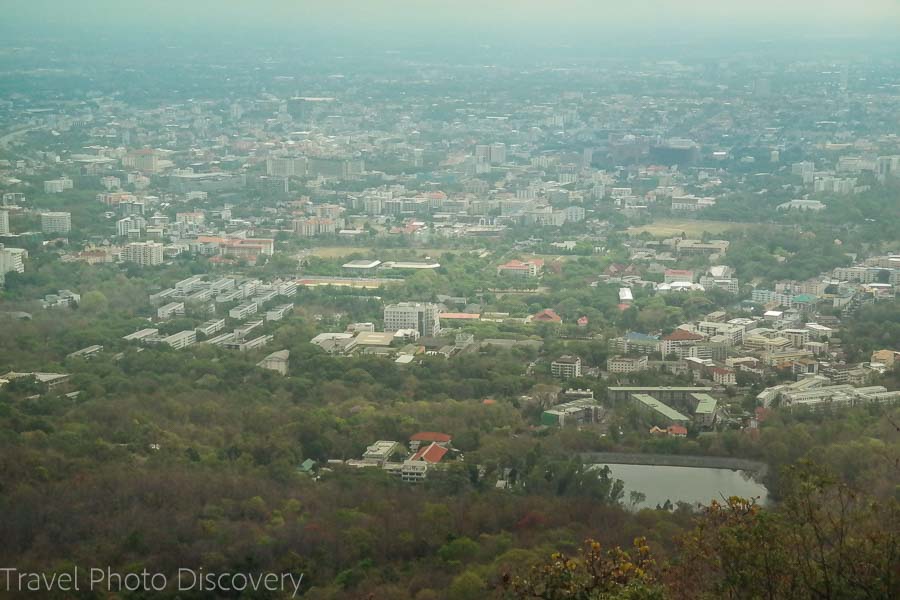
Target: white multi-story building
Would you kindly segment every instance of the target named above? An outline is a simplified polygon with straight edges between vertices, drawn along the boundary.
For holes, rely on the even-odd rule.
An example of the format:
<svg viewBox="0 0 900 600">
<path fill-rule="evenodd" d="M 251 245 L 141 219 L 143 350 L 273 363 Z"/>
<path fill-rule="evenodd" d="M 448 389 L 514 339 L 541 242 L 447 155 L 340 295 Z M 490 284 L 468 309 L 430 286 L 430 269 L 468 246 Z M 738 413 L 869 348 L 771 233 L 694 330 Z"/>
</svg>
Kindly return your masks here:
<svg viewBox="0 0 900 600">
<path fill-rule="evenodd" d="M 164 256 L 163 252 L 164 246 L 161 244 L 153 242 L 134 242 L 126 245 L 121 254 L 122 262 L 132 262 L 142 266 L 153 266 L 162 264 Z"/>
<path fill-rule="evenodd" d="M 66 177 L 58 179 L 44 181 L 43 186 L 45 193 L 60 193 L 73 188 L 73 181 Z"/>
<path fill-rule="evenodd" d="M 628 357 L 618 356 L 616 357 L 611 357 L 607 359 L 607 371 L 610 373 L 624 374 L 638 372 L 647 370 L 648 366 L 648 356 L 636 357 Z"/>
<path fill-rule="evenodd" d="M 431 303 L 401 302 L 400 303 L 386 306 L 384 312 L 384 331 L 389 332 L 395 332 L 402 329 L 415 329 L 423 336 L 437 336 L 441 331 L 438 305 Z"/>
<path fill-rule="evenodd" d="M 121 188 L 121 179 L 117 177 L 113 176 L 105 176 L 100 179 L 101 185 L 108 191 Z"/>
<path fill-rule="evenodd" d="M 8 211 L 0 211 L 0 235 L 6 235 L 10 233 L 9 224 Z"/>
<path fill-rule="evenodd" d="M 167 320 L 177 315 L 185 315 L 185 306 L 183 302 L 172 302 L 158 308 L 157 313 L 158 320 Z"/>
<path fill-rule="evenodd" d="M 197 335 L 195 330 L 185 330 L 169 336 L 163 339 L 162 342 L 176 349 L 184 348 L 193 344 L 196 343 Z"/>
<path fill-rule="evenodd" d="M 212 319 L 195 328 L 195 332 L 204 334 L 206 336 L 210 336 L 223 330 L 226 324 L 225 319 Z"/>
<path fill-rule="evenodd" d="M 582 372 L 581 367 L 582 365 L 580 357 L 568 355 L 564 355 L 551 362 L 551 372 L 554 376 L 564 378 L 576 378 L 581 376 Z"/>
<path fill-rule="evenodd" d="M 234 319 L 241 320 L 258 312 L 258 306 L 256 302 L 251 301 L 249 302 L 243 303 L 229 310 L 229 317 Z"/>
<path fill-rule="evenodd" d="M 8 248 L 0 244 L 0 284 L 5 283 L 5 274 L 9 272 L 13 272 L 24 273 L 24 261 L 28 255 L 26 250 L 18 248 Z"/>
<path fill-rule="evenodd" d="M 42 232 L 47 233 L 67 233 L 71 231 L 71 214 L 68 212 L 46 212 L 41 214 L 41 224 Z"/>
<path fill-rule="evenodd" d="M 272 157 L 267 159 L 266 164 L 266 171 L 268 176 L 281 177 L 291 177 L 295 176 L 300 177 L 306 176 L 308 171 L 307 159 L 304 157 Z"/>
</svg>

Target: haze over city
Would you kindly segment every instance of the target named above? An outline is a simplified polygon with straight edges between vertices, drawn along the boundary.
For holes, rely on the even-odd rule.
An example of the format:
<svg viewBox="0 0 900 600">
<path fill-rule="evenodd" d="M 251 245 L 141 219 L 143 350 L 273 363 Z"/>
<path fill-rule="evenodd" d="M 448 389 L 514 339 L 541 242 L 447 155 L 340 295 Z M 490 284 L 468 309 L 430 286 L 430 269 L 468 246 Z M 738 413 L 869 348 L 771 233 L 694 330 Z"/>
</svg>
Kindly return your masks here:
<svg viewBox="0 0 900 600">
<path fill-rule="evenodd" d="M 14 598 L 305 598 L 310 600 L 769 599 L 891 599 L 900 597 L 900 117 L 900 3 L 890 0 L 407 1 L 0 1 L 0 474 L 0 596 Z"/>
</svg>

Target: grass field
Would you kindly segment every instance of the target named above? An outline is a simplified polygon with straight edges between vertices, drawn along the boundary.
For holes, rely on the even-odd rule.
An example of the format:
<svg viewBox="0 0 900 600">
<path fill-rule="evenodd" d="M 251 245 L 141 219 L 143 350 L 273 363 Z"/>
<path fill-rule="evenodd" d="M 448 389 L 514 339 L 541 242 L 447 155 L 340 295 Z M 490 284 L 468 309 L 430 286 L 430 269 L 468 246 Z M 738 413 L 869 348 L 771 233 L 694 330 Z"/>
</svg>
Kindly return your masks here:
<svg viewBox="0 0 900 600">
<path fill-rule="evenodd" d="M 667 237 L 678 235 L 683 232 L 691 237 L 699 237 L 705 232 L 716 234 L 731 230 L 747 229 L 759 226 L 751 223 L 735 223 L 724 221 L 710 221 L 671 219 L 660 219 L 650 224 L 637 227 L 631 227 L 626 230 L 630 234 L 636 234 L 647 232 L 656 237 L 663 236 Z"/>
</svg>

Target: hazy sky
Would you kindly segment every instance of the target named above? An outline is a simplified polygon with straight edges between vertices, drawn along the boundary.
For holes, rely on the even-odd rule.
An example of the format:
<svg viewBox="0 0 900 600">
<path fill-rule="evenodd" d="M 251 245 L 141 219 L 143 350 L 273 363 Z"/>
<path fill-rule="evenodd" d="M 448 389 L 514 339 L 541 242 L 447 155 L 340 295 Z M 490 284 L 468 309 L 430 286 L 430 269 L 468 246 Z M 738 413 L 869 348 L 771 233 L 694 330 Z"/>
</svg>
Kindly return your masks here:
<svg viewBox="0 0 900 600">
<path fill-rule="evenodd" d="M 143 0 L 0 0 L 4 16 L 15 21 L 42 19 L 111 22 L 150 19 L 157 21 L 176 21 L 189 20 L 198 23 L 223 20 L 274 24 L 311 19 L 322 22 L 349 22 L 377 24 L 401 24 L 447 21 L 456 25 L 469 22 L 508 20 L 514 22 L 584 24 L 587 19 L 602 25 L 613 22 L 745 23 L 758 25 L 827 23 L 834 24 L 882 24 L 886 19 L 900 24 L 900 3 L 896 0 L 532 0 Z"/>
<path fill-rule="evenodd" d="M 387 36 L 445 41 L 459 35 L 503 38 L 576 40 L 602 36 L 651 35 L 664 37 L 696 32 L 723 36 L 739 35 L 863 35 L 900 36 L 900 0 L 453 0 L 0 0 L 4 22 L 0 27 L 24 35 L 35 29 L 101 30 L 121 33 L 123 29 L 221 31 L 225 36 L 244 30 L 312 31 L 320 35 L 337 34 L 377 38 Z"/>
</svg>

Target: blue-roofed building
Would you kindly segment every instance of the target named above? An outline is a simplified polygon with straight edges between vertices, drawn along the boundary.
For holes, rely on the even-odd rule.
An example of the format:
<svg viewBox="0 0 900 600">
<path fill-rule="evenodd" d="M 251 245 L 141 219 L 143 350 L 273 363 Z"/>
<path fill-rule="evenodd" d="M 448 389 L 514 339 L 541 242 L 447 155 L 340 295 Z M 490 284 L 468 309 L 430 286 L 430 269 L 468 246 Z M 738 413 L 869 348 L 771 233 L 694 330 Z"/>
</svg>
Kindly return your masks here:
<svg viewBox="0 0 900 600">
<path fill-rule="evenodd" d="M 622 337 L 611 340 L 610 344 L 613 350 L 619 353 L 624 354 L 631 352 L 646 355 L 660 351 L 660 337 L 638 332 L 628 332 Z"/>
</svg>

